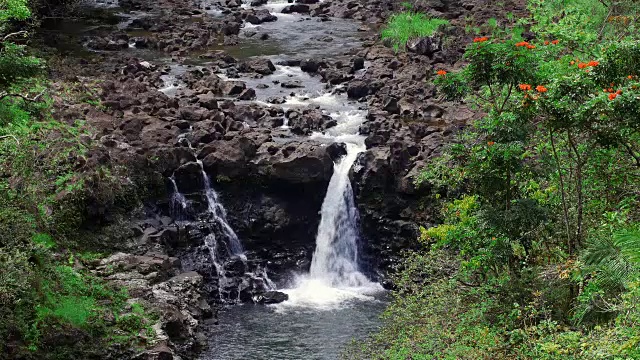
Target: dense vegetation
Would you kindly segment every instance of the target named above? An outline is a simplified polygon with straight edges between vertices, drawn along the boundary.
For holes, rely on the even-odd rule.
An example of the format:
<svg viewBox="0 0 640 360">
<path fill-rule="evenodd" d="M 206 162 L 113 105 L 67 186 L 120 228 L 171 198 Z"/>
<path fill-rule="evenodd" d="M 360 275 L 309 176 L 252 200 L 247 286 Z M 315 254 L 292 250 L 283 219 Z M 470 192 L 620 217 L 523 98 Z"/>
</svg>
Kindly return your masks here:
<svg viewBox="0 0 640 360">
<path fill-rule="evenodd" d="M 91 147 L 86 128 L 80 122 L 64 123 L 53 120 L 52 113 L 53 98 L 48 91 L 52 86 L 45 77 L 45 62 L 31 55 L 26 47 L 32 14 L 27 0 L 5 0 L 0 3 L 0 151 L 0 359 L 62 359 L 99 357 L 112 343 L 143 345 L 151 331 L 149 316 L 140 304 L 128 302 L 126 291 L 108 285 L 85 270 L 83 264 L 100 256 L 86 251 L 80 228 L 86 219 L 85 205 L 89 199 L 95 202 L 114 198 L 113 189 L 118 189 L 107 167 L 88 169 L 82 166 Z M 78 101 L 94 101 L 83 91 L 74 90 L 74 84 L 57 84 L 68 87 L 67 95 L 82 98 Z M 109 189 L 109 194 L 102 193 L 97 189 Z"/>
<path fill-rule="evenodd" d="M 637 1 L 533 0 L 529 2 L 530 17 L 501 26 L 495 19 L 475 30 L 485 29 L 466 47 L 466 66 L 458 73 L 440 69 L 433 75 L 443 97 L 453 101 L 462 101 L 483 111 L 485 116 L 462 132 L 440 157 L 431 161 L 417 183 L 431 191 L 431 199 L 442 207 L 438 226 L 423 229 L 420 240 L 423 250 L 407 253 L 405 266 L 398 274 L 394 301 L 386 311 L 382 330 L 372 338 L 351 348 L 345 357 L 369 359 L 640 359 L 640 145 L 640 49 Z"/>
</svg>

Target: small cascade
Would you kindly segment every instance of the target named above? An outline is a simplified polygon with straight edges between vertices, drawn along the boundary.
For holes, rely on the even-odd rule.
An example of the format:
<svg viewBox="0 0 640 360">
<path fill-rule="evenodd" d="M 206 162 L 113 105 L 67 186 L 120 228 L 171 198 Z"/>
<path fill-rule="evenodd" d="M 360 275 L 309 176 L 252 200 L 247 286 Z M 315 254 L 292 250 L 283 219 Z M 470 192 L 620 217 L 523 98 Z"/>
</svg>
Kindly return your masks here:
<svg viewBox="0 0 640 360">
<path fill-rule="evenodd" d="M 359 153 L 364 151 L 365 147 L 359 144 L 353 144 L 347 143 L 347 154 L 335 164 L 334 170 L 321 211 L 321 220 L 316 239 L 316 247 L 313 257 L 310 272 L 310 277 L 321 281 L 334 287 L 357 287 L 362 286 L 371 282 L 358 269 L 358 214 L 349 177 L 349 172 Z"/>
<path fill-rule="evenodd" d="M 226 211 L 223 206 L 219 201 L 218 195 L 211 186 L 211 181 L 204 168 L 201 160 L 197 160 L 202 170 L 203 179 L 208 208 L 209 213 L 213 216 L 214 221 L 219 225 L 226 238 L 228 239 L 228 243 L 231 255 L 242 255 L 243 251 L 244 251 L 241 243 L 237 235 L 228 223 L 226 216 Z"/>
<path fill-rule="evenodd" d="M 205 222 L 208 229 L 203 239 L 210 265 L 204 267 L 209 269 L 217 280 L 217 292 L 221 302 L 238 302 L 247 301 L 253 294 L 275 289 L 275 285 L 269 278 L 265 268 L 248 261 L 241 242 L 237 235 L 228 222 L 226 210 L 220 201 L 218 195 L 211 185 L 211 180 L 204 168 L 202 162 L 198 160 L 201 171 L 204 188 L 204 193 L 207 204 Z M 174 176 L 170 176 L 169 180 L 173 188 L 170 205 L 171 215 L 179 221 L 189 212 L 189 204 L 184 195 L 180 193 Z M 187 261 L 191 267 L 198 267 L 197 261 Z M 188 224 L 188 220 L 182 222 Z"/>
<path fill-rule="evenodd" d="M 178 220 L 182 220 L 187 210 L 187 205 L 188 207 L 187 201 L 184 195 L 179 192 L 176 181 L 174 176 L 171 176 L 169 179 L 172 185 L 172 189 L 173 191 L 170 198 L 170 214 L 174 219 Z"/>
</svg>

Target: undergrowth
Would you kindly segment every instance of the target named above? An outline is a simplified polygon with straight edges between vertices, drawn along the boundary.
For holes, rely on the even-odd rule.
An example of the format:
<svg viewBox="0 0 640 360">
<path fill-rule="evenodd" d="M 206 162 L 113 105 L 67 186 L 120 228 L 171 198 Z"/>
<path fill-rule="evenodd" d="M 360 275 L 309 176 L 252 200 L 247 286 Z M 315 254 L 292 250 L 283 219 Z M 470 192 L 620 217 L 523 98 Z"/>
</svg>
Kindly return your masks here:
<svg viewBox="0 0 640 360">
<path fill-rule="evenodd" d="M 440 27 L 449 24 L 448 20 L 433 18 L 421 13 L 410 11 L 400 12 L 402 13 L 395 14 L 390 18 L 385 28 L 382 32 L 382 37 L 383 41 L 388 41 L 393 47 L 397 51 L 403 48 L 409 40 L 416 38 L 430 36 Z"/>
</svg>

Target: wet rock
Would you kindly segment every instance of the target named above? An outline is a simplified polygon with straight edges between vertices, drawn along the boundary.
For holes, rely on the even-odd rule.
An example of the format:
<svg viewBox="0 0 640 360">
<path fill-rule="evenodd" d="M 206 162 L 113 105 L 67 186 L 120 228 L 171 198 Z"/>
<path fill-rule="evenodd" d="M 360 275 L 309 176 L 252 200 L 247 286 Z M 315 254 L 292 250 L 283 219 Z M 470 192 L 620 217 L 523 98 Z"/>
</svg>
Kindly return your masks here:
<svg viewBox="0 0 640 360">
<path fill-rule="evenodd" d="M 204 189 L 204 183 L 201 165 L 195 162 L 189 162 L 179 167 L 175 172 L 175 180 L 180 190 L 185 193 L 194 192 Z"/>
<path fill-rule="evenodd" d="M 266 102 L 272 104 L 284 104 L 286 101 L 287 100 L 283 97 L 270 97 L 266 99 Z"/>
<path fill-rule="evenodd" d="M 283 14 L 298 13 L 309 13 L 310 9 L 309 5 L 303 4 L 292 4 L 294 5 L 289 5 L 283 8 L 282 11 Z"/>
<path fill-rule="evenodd" d="M 214 110 L 218 109 L 218 103 L 216 99 L 213 94 L 214 93 L 209 92 L 205 94 L 203 94 L 197 95 L 198 101 L 199 106 L 209 110 Z"/>
<path fill-rule="evenodd" d="M 262 144 L 258 150 L 256 160 L 251 161 L 256 167 L 258 174 L 273 182 L 282 182 L 295 184 L 299 184 L 319 182 L 328 182 L 333 174 L 333 162 L 327 151 L 326 147 L 309 141 L 304 142 L 290 142 L 285 144 L 270 142 Z"/>
<path fill-rule="evenodd" d="M 364 97 L 368 95 L 370 91 L 370 87 L 368 82 L 362 81 L 353 81 L 348 84 L 347 90 L 347 94 L 349 98 L 355 99 L 359 99 Z"/>
<path fill-rule="evenodd" d="M 252 7 L 256 7 L 260 6 L 265 5 L 268 3 L 268 0 L 252 0 L 250 3 L 250 4 Z"/>
<path fill-rule="evenodd" d="M 442 49 L 442 38 L 438 36 L 433 36 L 429 37 L 425 37 L 413 39 L 407 42 L 406 47 L 409 52 L 415 53 L 419 55 L 426 55 L 430 57 L 434 54 Z"/>
<path fill-rule="evenodd" d="M 300 62 L 300 67 L 302 71 L 310 73 L 315 73 L 322 67 L 327 65 L 323 62 L 317 60 L 311 59 L 305 59 Z"/>
<path fill-rule="evenodd" d="M 398 100 L 394 97 L 390 97 L 385 100 L 385 102 L 383 108 L 386 111 L 393 114 L 399 114 L 400 112 L 400 108 L 398 104 Z"/>
<path fill-rule="evenodd" d="M 347 153 L 346 143 L 332 143 L 327 147 L 327 151 L 329 155 L 334 162 L 337 162 L 341 157 L 346 155 Z"/>
<path fill-rule="evenodd" d="M 281 87 L 286 88 L 303 88 L 304 86 L 301 81 L 297 80 L 291 80 L 289 81 L 285 81 L 281 83 Z"/>
<path fill-rule="evenodd" d="M 202 159 L 203 166 L 208 173 L 218 175 L 226 176 L 232 178 L 243 174 L 247 174 L 249 170 L 247 163 L 256 153 L 257 147 L 255 143 L 250 139 L 246 137 L 236 137 L 229 141 L 219 140 L 215 141 L 204 147 L 198 156 Z"/>
<path fill-rule="evenodd" d="M 239 71 L 247 73 L 254 72 L 263 75 L 269 75 L 273 74 L 276 70 L 275 65 L 268 59 L 254 59 L 252 60 L 248 60 L 242 63 L 239 68 Z"/>
<path fill-rule="evenodd" d="M 358 57 L 354 59 L 352 67 L 352 71 L 354 72 L 359 70 L 364 69 L 365 61 L 366 60 L 362 57 Z"/>
<path fill-rule="evenodd" d="M 256 98 L 256 93 L 254 89 L 249 88 L 245 90 L 238 96 L 239 101 L 240 100 L 246 100 L 244 101 L 252 100 Z"/>
<path fill-rule="evenodd" d="M 246 84 L 244 82 L 240 81 L 225 81 L 222 86 L 221 91 L 222 89 L 222 94 L 226 96 L 233 96 L 242 94 L 246 88 Z"/>
<path fill-rule="evenodd" d="M 253 297 L 253 302 L 260 304 L 275 304 L 283 302 L 288 300 L 289 296 L 283 292 L 275 291 L 268 291 Z"/>
<path fill-rule="evenodd" d="M 266 22 L 270 22 L 277 21 L 278 18 L 269 12 L 269 10 L 265 9 L 261 9 L 248 14 L 245 20 L 250 23 L 254 25 L 258 25 L 263 23 Z"/>
</svg>

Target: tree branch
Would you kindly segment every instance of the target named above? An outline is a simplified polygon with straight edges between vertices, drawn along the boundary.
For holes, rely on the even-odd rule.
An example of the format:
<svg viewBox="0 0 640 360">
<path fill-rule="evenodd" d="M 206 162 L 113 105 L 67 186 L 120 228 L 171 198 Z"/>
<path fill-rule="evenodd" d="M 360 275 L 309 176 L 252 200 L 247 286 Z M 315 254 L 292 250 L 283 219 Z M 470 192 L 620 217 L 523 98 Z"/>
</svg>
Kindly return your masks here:
<svg viewBox="0 0 640 360">
<path fill-rule="evenodd" d="M 27 31 L 23 30 L 21 31 L 16 32 L 12 33 L 7 34 L 9 35 L 4 36 L 2 41 L 4 42 L 8 40 L 12 37 L 20 35 L 26 35 L 27 33 Z"/>
<path fill-rule="evenodd" d="M 39 94 L 32 98 L 29 98 L 21 94 L 13 93 L 6 93 L 2 95 L 0 95 L 0 101 L 3 100 L 8 97 L 17 97 L 21 98 L 26 101 L 31 102 L 38 102 L 38 101 L 44 94 L 46 90 L 41 91 Z"/>
<path fill-rule="evenodd" d="M 20 143 L 16 136 L 12 135 L 8 134 L 10 135 L 6 135 L 0 136 L 0 139 L 11 138 L 16 142 L 19 147 Z"/>
</svg>

